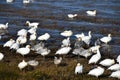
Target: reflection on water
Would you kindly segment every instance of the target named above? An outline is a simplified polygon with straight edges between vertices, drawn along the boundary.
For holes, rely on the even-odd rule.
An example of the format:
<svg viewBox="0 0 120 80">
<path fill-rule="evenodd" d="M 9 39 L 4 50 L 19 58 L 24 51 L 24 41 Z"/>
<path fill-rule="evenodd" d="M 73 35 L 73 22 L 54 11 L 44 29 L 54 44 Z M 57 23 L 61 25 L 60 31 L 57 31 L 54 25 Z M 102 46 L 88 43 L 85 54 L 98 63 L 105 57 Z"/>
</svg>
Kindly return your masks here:
<svg viewBox="0 0 120 80">
<path fill-rule="evenodd" d="M 40 35 L 46 32 L 50 33 L 52 37 L 51 36 L 50 42 L 54 41 L 56 45 L 60 43 L 61 42 L 58 42 L 62 40 L 60 35 L 58 34 L 61 32 L 65 30 L 71 30 L 75 33 L 74 34 L 83 32 L 86 33 L 91 30 L 94 37 L 95 38 L 99 36 L 100 37 L 105 36 L 109 33 L 111 33 L 113 38 L 113 41 L 109 44 L 113 45 L 118 46 L 117 48 L 120 46 L 119 43 L 120 45 L 120 0 L 78 0 L 35 0 L 29 4 L 24 4 L 23 5 L 22 0 L 14 0 L 14 2 L 12 3 L 6 3 L 5 0 L 1 0 L 0 5 L 0 23 L 4 23 L 9 22 L 9 26 L 8 30 L 9 34 L 6 35 L 11 36 L 15 36 L 18 30 L 22 29 L 23 28 L 28 29 L 25 25 L 26 20 L 30 20 L 31 22 L 35 21 L 40 23 L 39 27 L 37 31 L 37 34 Z M 95 16 L 87 16 L 86 11 L 88 10 L 97 10 L 97 15 Z M 72 19 L 68 19 L 67 14 L 69 14 L 70 13 L 77 13 L 78 15 L 76 18 Z M 71 37 L 74 38 L 74 36 Z M 58 39 L 57 40 L 57 41 L 54 40 Z M 1 31 L 0 33 L 1 35 Z"/>
</svg>

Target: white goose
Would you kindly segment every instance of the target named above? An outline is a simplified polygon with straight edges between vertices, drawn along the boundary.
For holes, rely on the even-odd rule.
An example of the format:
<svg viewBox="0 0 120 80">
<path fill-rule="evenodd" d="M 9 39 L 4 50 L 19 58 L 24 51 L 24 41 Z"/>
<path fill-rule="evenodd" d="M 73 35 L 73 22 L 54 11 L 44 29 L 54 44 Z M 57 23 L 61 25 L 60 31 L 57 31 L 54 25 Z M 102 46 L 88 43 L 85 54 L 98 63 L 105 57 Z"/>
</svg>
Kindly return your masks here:
<svg viewBox="0 0 120 80">
<path fill-rule="evenodd" d="M 106 36 L 100 39 L 100 41 L 101 41 L 107 44 L 109 42 L 112 40 L 111 35 L 112 34 L 108 34 L 108 36 Z"/>
<path fill-rule="evenodd" d="M 20 46 L 20 41 L 16 41 L 10 48 L 11 49 L 17 50 Z"/>
<path fill-rule="evenodd" d="M 76 34 L 75 37 L 77 38 L 81 38 L 85 36 L 84 33 L 80 33 L 82 34 Z"/>
<path fill-rule="evenodd" d="M 104 68 L 103 68 L 99 66 L 98 67 L 93 69 L 89 71 L 88 75 L 90 75 L 98 77 L 104 73 Z"/>
<path fill-rule="evenodd" d="M 120 62 L 120 56 L 119 54 L 116 60 L 119 64 Z"/>
<path fill-rule="evenodd" d="M 7 3 L 11 3 L 15 0 L 6 0 Z"/>
<path fill-rule="evenodd" d="M 106 59 L 102 60 L 99 64 L 100 64 L 104 66 L 110 66 L 115 63 L 115 60 L 113 59 Z"/>
<path fill-rule="evenodd" d="M 68 16 L 67 14 L 68 18 L 73 18 L 77 16 L 77 14 L 68 14 Z"/>
<path fill-rule="evenodd" d="M 79 74 L 83 72 L 83 64 L 82 66 L 79 62 L 75 68 L 75 74 Z"/>
<path fill-rule="evenodd" d="M 54 58 L 54 64 L 57 65 L 61 63 L 62 59 L 62 57 L 59 58 L 55 57 Z"/>
<path fill-rule="evenodd" d="M 91 35 L 91 31 L 89 31 L 88 34 L 88 36 L 84 36 L 80 38 L 82 38 L 82 42 L 83 41 L 88 45 L 89 45 L 92 37 Z"/>
<path fill-rule="evenodd" d="M 38 37 L 38 40 L 48 40 L 50 37 L 51 36 L 47 33 L 44 34 Z"/>
<path fill-rule="evenodd" d="M 36 29 L 39 24 L 38 22 L 34 22 L 30 23 L 30 21 L 26 21 L 26 25 L 27 23 L 29 27 L 36 27 Z M 31 1 L 29 0 L 24 0 L 27 1 Z"/>
<path fill-rule="evenodd" d="M 31 34 L 36 33 L 37 28 L 33 27 L 31 28 L 27 31 Z"/>
<path fill-rule="evenodd" d="M 23 61 L 18 64 L 18 68 L 21 70 L 27 66 L 28 65 L 27 61 L 26 63 L 24 59 Z"/>
<path fill-rule="evenodd" d="M 72 45 L 70 43 L 70 38 L 68 36 L 68 38 L 63 40 L 62 43 L 62 47 L 68 46 Z"/>
<path fill-rule="evenodd" d="M 96 53 L 97 49 L 101 48 L 100 47 L 100 45 L 98 45 L 94 46 L 90 47 L 90 48 L 93 53 Z"/>
<path fill-rule="evenodd" d="M 0 24 L 0 29 L 7 29 L 8 27 L 8 23 L 4 24 Z"/>
<path fill-rule="evenodd" d="M 64 47 L 60 48 L 59 50 L 57 50 L 55 54 L 64 55 L 69 53 L 71 49 L 71 47 Z"/>
<path fill-rule="evenodd" d="M 115 64 L 109 67 L 108 70 L 120 70 L 120 62 L 119 64 Z"/>
<path fill-rule="evenodd" d="M 96 10 L 91 11 L 89 10 L 85 12 L 88 14 L 86 15 L 92 16 L 96 16 Z"/>
<path fill-rule="evenodd" d="M 3 52 L 2 54 L 0 51 L 0 62 L 4 57 Z"/>
<path fill-rule="evenodd" d="M 18 31 L 17 34 L 19 36 L 27 36 L 27 30 L 26 29 L 22 29 Z"/>
<path fill-rule="evenodd" d="M 34 33 L 30 35 L 30 39 L 28 40 L 32 41 L 36 39 L 37 38 L 36 33 Z"/>
<path fill-rule="evenodd" d="M 117 71 L 114 72 L 113 71 L 109 77 L 114 77 L 120 79 L 120 70 Z"/>
<path fill-rule="evenodd" d="M 10 40 L 6 42 L 3 46 L 4 47 L 10 47 L 14 44 L 15 40 L 11 39 Z"/>
<path fill-rule="evenodd" d="M 95 64 L 101 59 L 101 55 L 98 47 L 97 52 L 97 54 L 93 55 L 90 59 L 88 64 L 95 63 Z"/>
<path fill-rule="evenodd" d="M 26 45 L 26 47 L 24 47 L 17 49 L 17 53 L 19 53 L 24 56 L 25 55 L 29 54 L 30 50 L 30 45 Z"/>
<path fill-rule="evenodd" d="M 39 63 L 39 62 L 35 60 L 31 60 L 27 62 L 29 64 L 27 65 L 33 66 L 33 67 L 38 65 Z"/>
<path fill-rule="evenodd" d="M 26 4 L 30 3 L 30 0 L 23 0 L 23 3 Z"/>
<path fill-rule="evenodd" d="M 63 36 L 68 37 L 72 36 L 73 32 L 70 30 L 66 30 L 60 34 Z"/>
<path fill-rule="evenodd" d="M 27 41 L 27 37 L 25 36 L 19 36 L 16 40 L 18 43 L 20 40 L 20 44 L 25 44 Z"/>
</svg>

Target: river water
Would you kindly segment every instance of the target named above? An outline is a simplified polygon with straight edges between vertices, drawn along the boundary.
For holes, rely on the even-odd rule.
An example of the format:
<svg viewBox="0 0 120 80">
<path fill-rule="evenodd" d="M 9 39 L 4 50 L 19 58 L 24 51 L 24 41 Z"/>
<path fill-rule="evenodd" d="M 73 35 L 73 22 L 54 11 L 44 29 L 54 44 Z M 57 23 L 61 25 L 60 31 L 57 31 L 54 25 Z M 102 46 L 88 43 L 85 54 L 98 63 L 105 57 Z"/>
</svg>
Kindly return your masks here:
<svg viewBox="0 0 120 80">
<path fill-rule="evenodd" d="M 6 0 L 0 0 L 0 23 L 4 23 L 8 22 L 9 23 L 9 27 L 7 30 L 7 31 L 0 30 L 0 34 L 1 34 L 5 33 L 2 40 L 0 40 L 1 45 L 2 44 L 11 37 L 14 38 L 16 38 L 17 31 L 23 28 L 27 29 L 29 28 L 25 26 L 25 22 L 28 20 L 31 22 L 39 22 L 40 24 L 38 27 L 37 34 L 38 36 L 47 32 L 50 33 L 51 37 L 49 41 L 50 43 L 49 47 L 53 48 L 60 47 L 61 42 L 60 41 L 65 38 L 61 36 L 60 33 L 61 32 L 65 30 L 71 30 L 73 31 L 73 35 L 71 39 L 72 40 L 74 40 L 75 39 L 74 34 L 80 33 L 83 32 L 87 35 L 88 31 L 92 31 L 92 35 L 94 39 L 100 38 L 104 36 L 107 36 L 110 32 L 112 35 L 112 41 L 109 43 L 112 47 L 112 54 L 120 54 L 120 0 L 34 0 L 30 3 L 28 4 L 24 4 L 23 5 L 22 0 L 14 0 L 14 2 L 12 3 L 6 3 Z M 95 16 L 88 16 L 86 13 L 87 10 L 97 10 L 97 15 Z M 76 18 L 70 19 L 66 15 L 70 13 L 74 14 L 75 13 L 79 15 Z"/>
</svg>

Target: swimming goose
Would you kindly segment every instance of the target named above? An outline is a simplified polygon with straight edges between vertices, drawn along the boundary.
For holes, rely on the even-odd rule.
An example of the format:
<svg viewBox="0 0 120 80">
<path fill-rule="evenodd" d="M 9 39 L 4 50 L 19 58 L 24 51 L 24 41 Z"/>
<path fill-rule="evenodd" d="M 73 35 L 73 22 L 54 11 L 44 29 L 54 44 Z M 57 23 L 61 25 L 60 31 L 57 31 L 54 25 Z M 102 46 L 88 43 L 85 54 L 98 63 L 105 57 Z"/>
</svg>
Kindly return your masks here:
<svg viewBox="0 0 120 80">
<path fill-rule="evenodd" d="M 8 27 L 8 23 L 4 24 L 0 24 L 0 29 L 7 29 Z"/>
<path fill-rule="evenodd" d="M 102 60 L 99 64 L 100 64 L 104 66 L 110 66 L 115 63 L 115 60 L 113 59 L 106 59 Z"/>
<path fill-rule="evenodd" d="M 83 73 L 83 65 L 82 65 L 79 63 L 77 63 L 77 66 L 75 68 L 75 74 L 78 74 Z"/>
<path fill-rule="evenodd" d="M 30 23 L 30 21 L 26 21 L 26 24 L 31 28 L 32 27 L 36 27 L 36 29 L 39 24 L 38 22 L 34 22 Z M 31 1 L 29 0 L 24 0 L 27 1 Z"/>
<path fill-rule="evenodd" d="M 77 14 L 68 14 L 68 16 L 67 14 L 68 18 L 73 18 L 77 16 Z"/>
<path fill-rule="evenodd" d="M 50 37 L 49 33 L 46 33 L 38 37 L 38 40 L 48 40 Z"/>
<path fill-rule="evenodd" d="M 109 42 L 112 40 L 111 35 L 112 34 L 108 34 L 108 36 L 106 36 L 100 39 L 100 41 L 101 41 L 107 44 Z"/>
<path fill-rule="evenodd" d="M 99 66 L 98 67 L 93 69 L 89 71 L 88 75 L 96 76 L 97 77 L 101 76 L 104 72 L 105 71 L 104 68 L 103 68 Z"/>
<path fill-rule="evenodd" d="M 0 51 L 0 62 L 4 57 L 3 52 L 2 54 Z"/>
<path fill-rule="evenodd" d="M 96 10 L 91 11 L 89 10 L 85 12 L 88 14 L 86 15 L 92 16 L 96 16 Z"/>
<path fill-rule="evenodd" d="M 18 68 L 21 70 L 27 66 L 29 64 L 24 60 L 18 64 Z"/>
<path fill-rule="evenodd" d="M 68 37 L 72 36 L 73 32 L 70 30 L 66 30 L 61 33 L 59 34 L 66 37 Z"/>
<path fill-rule="evenodd" d="M 3 46 L 4 47 L 10 47 L 14 44 L 15 40 L 11 39 L 10 40 L 6 42 Z"/>
<path fill-rule="evenodd" d="M 26 45 L 26 47 L 24 47 L 17 49 L 17 53 L 18 53 L 24 56 L 25 55 L 29 54 L 30 50 L 30 45 Z"/>
<path fill-rule="evenodd" d="M 11 3 L 15 0 L 6 0 L 7 3 Z"/>
</svg>

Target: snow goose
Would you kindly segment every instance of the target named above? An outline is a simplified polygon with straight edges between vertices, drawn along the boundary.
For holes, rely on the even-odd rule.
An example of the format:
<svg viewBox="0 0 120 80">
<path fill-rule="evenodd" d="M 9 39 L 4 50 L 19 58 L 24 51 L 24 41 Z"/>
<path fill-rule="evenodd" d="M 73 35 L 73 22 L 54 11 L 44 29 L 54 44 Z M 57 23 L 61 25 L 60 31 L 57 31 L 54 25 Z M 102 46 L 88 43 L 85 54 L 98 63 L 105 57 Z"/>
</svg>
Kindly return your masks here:
<svg viewBox="0 0 120 80">
<path fill-rule="evenodd" d="M 30 39 L 28 40 L 32 41 L 36 39 L 37 38 L 36 33 L 34 33 L 30 35 Z"/>
<path fill-rule="evenodd" d="M 85 12 L 88 14 L 86 15 L 91 16 L 96 16 L 96 10 L 91 11 L 89 10 Z"/>
<path fill-rule="evenodd" d="M 36 29 L 39 24 L 38 22 L 34 22 L 30 23 L 30 21 L 26 21 L 26 24 L 31 28 L 32 27 L 36 27 Z M 31 0 L 27 0 L 25 1 L 29 1 Z"/>
<path fill-rule="evenodd" d="M 17 50 L 20 46 L 20 41 L 16 41 L 10 48 L 11 49 Z"/>
<path fill-rule="evenodd" d="M 62 59 L 62 57 L 59 58 L 55 57 L 54 58 L 54 63 L 55 65 L 59 65 L 61 63 Z"/>
<path fill-rule="evenodd" d="M 98 45 L 90 47 L 91 51 L 95 53 L 96 53 L 97 49 L 101 48 L 100 47 L 100 45 Z"/>
<path fill-rule="evenodd" d="M 38 37 L 38 40 L 42 40 L 40 41 L 44 40 L 48 40 L 50 37 L 51 36 L 47 33 L 44 34 Z"/>
<path fill-rule="evenodd" d="M 18 68 L 21 70 L 27 66 L 29 64 L 24 60 L 18 64 Z"/>
<path fill-rule="evenodd" d="M 64 32 L 60 33 L 62 36 L 68 37 L 72 36 L 73 32 L 70 30 L 65 30 Z"/>
<path fill-rule="evenodd" d="M 0 62 L 4 57 L 3 52 L 2 54 L 0 51 Z"/>
<path fill-rule="evenodd" d="M 119 64 L 120 62 L 120 56 L 119 54 L 116 60 Z"/>
<path fill-rule="evenodd" d="M 80 38 L 82 38 L 82 42 L 83 41 L 89 46 L 92 36 L 91 35 L 91 31 L 89 31 L 88 34 L 88 36 L 84 36 Z"/>
<path fill-rule="evenodd" d="M 34 67 L 38 65 L 39 63 L 39 62 L 35 60 L 31 60 L 27 62 L 28 64 L 29 65 Z"/>
<path fill-rule="evenodd" d="M 83 42 L 81 37 L 79 37 L 78 39 L 77 37 L 75 44 L 74 43 L 74 48 L 80 48 L 84 46 L 84 42 Z"/>
<path fill-rule="evenodd" d="M 79 63 L 77 63 L 77 66 L 75 68 L 75 74 L 79 74 L 83 72 L 83 65 L 82 65 Z"/>
<path fill-rule="evenodd" d="M 18 43 L 20 40 L 20 44 L 22 44 L 22 45 L 26 43 L 27 41 L 27 37 L 25 36 L 19 36 L 16 40 Z"/>
<path fill-rule="evenodd" d="M 27 31 L 31 34 L 36 33 L 37 28 L 33 27 L 31 28 Z"/>
<path fill-rule="evenodd" d="M 112 77 L 120 79 L 120 70 L 117 71 L 114 72 L 113 71 L 109 77 Z"/>
<path fill-rule="evenodd" d="M 101 66 L 107 66 L 105 67 L 110 66 L 115 63 L 115 60 L 113 59 L 106 59 L 102 60 L 99 64 L 103 65 Z"/>
<path fill-rule="evenodd" d="M 82 34 L 76 34 L 75 37 L 77 38 L 81 38 L 85 36 L 84 33 L 80 33 Z"/>
<path fill-rule="evenodd" d="M 4 47 L 10 47 L 14 44 L 15 40 L 11 39 L 10 40 L 6 42 L 3 46 Z"/>
<path fill-rule="evenodd" d="M 25 55 L 29 54 L 30 50 L 30 45 L 26 45 L 26 47 L 24 47 L 17 49 L 17 53 L 18 53 L 24 56 Z"/>
<path fill-rule="evenodd" d="M 120 62 L 119 64 L 115 64 L 109 67 L 108 70 L 120 70 Z"/>
<path fill-rule="evenodd" d="M 67 14 L 68 18 L 73 18 L 77 16 L 77 14 L 68 14 L 68 16 Z"/>
<path fill-rule="evenodd" d="M 99 66 L 98 67 L 93 69 L 89 71 L 88 75 L 90 75 L 98 77 L 104 73 L 104 68 L 103 68 Z"/>
<path fill-rule="evenodd" d="M 112 40 L 111 35 L 112 34 L 108 34 L 108 36 L 106 36 L 100 39 L 100 41 L 101 41 L 107 44 L 109 42 Z"/>
<path fill-rule="evenodd" d="M 22 29 L 18 31 L 17 34 L 19 36 L 27 36 L 27 30 L 26 29 Z"/>
<path fill-rule="evenodd" d="M 56 54 L 65 55 L 63 54 L 68 54 L 70 52 L 71 48 L 72 47 L 64 47 L 60 48 L 60 49 L 56 51 Z"/>
<path fill-rule="evenodd" d="M 101 55 L 99 49 L 97 49 L 97 54 L 93 55 L 90 59 L 88 64 L 95 63 L 95 64 L 101 59 Z"/>
<path fill-rule="evenodd" d="M 70 38 L 68 36 L 68 38 L 63 40 L 62 43 L 62 45 L 61 46 L 63 47 L 72 45 L 70 43 Z"/>
<path fill-rule="evenodd" d="M 15 0 L 6 0 L 7 3 L 11 3 Z"/>
<path fill-rule="evenodd" d="M 35 53 L 40 54 L 44 57 L 45 60 L 45 56 L 49 54 L 51 51 L 49 49 L 45 48 L 42 48 L 40 49 Z"/>
<path fill-rule="evenodd" d="M 8 27 L 8 23 L 4 24 L 0 24 L 0 29 L 7 29 Z"/>
</svg>

